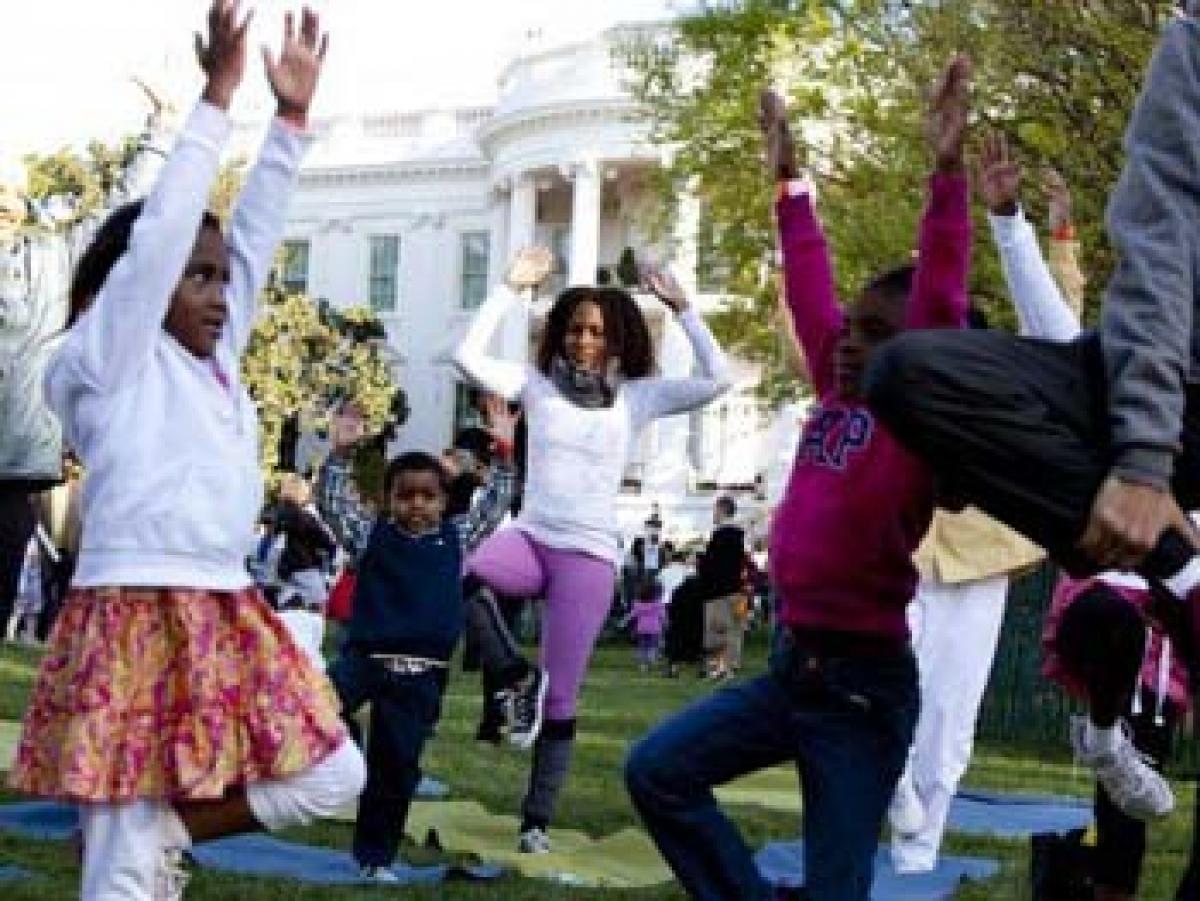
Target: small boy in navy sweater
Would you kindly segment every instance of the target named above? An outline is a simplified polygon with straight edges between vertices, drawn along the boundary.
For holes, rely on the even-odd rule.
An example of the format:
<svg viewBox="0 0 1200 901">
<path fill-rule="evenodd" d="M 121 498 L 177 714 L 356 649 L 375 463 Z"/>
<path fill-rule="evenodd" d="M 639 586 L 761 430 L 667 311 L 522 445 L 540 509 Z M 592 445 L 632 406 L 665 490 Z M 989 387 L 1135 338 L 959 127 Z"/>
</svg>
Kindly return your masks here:
<svg viewBox="0 0 1200 901">
<path fill-rule="evenodd" d="M 447 475 L 439 461 L 429 454 L 410 451 L 391 461 L 385 474 L 385 514 L 374 519 L 362 508 L 350 487 L 347 456 L 336 451 L 322 468 L 318 483 L 318 504 L 325 519 L 357 561 L 357 580 L 351 618 L 342 652 L 329 671 L 348 721 L 366 701 L 372 703 L 367 757 L 368 776 L 356 819 L 352 851 L 364 877 L 383 882 L 399 881 L 390 868 L 402 839 L 409 806 L 419 781 L 421 752 L 439 717 L 448 661 L 465 625 L 462 580 L 464 556 L 503 520 L 513 493 L 512 469 L 504 464 L 496 466 L 468 514 L 452 522 L 446 519 Z"/>
</svg>

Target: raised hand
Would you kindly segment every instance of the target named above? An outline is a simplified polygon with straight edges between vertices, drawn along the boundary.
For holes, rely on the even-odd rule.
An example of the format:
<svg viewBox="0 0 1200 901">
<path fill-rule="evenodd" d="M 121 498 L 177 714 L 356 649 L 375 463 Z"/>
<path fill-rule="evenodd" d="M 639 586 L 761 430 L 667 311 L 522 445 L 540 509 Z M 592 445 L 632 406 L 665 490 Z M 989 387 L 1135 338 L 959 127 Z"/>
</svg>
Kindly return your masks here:
<svg viewBox="0 0 1200 901">
<path fill-rule="evenodd" d="M 928 139 L 935 158 L 936 169 L 940 172 L 960 172 L 963 168 L 963 149 L 969 118 L 969 106 L 972 66 L 969 58 L 964 54 L 958 54 L 947 64 L 932 93 L 927 120 Z"/>
<path fill-rule="evenodd" d="M 290 12 L 285 14 L 283 42 L 278 60 L 274 59 L 269 49 L 264 46 L 262 50 L 267 77 L 277 102 L 277 116 L 300 128 L 306 128 L 308 112 L 319 78 L 328 47 L 328 33 L 321 33 L 318 15 L 307 7 L 302 7 L 300 33 L 295 30 L 294 15 Z"/>
<path fill-rule="evenodd" d="M 554 265 L 553 253 L 545 247 L 533 246 L 519 251 L 510 266 L 505 279 L 510 288 L 518 293 L 526 289 L 536 287 L 550 274 Z"/>
<path fill-rule="evenodd" d="M 1071 227 L 1073 222 L 1072 198 L 1069 187 L 1064 177 L 1056 170 L 1048 167 L 1043 174 L 1043 189 L 1047 197 L 1049 213 L 1049 224 L 1053 234 L 1060 235 Z"/>
<path fill-rule="evenodd" d="M 344 403 L 338 411 L 333 414 L 331 426 L 331 442 L 333 452 L 338 453 L 344 452 L 361 441 L 365 434 L 365 424 L 362 414 L 353 403 Z"/>
<path fill-rule="evenodd" d="M 640 281 L 644 289 L 655 295 L 661 302 L 677 314 L 681 313 L 689 308 L 690 304 L 682 287 L 672 273 L 661 267 L 644 266 L 639 268 Z"/>
<path fill-rule="evenodd" d="M 515 443 L 515 434 L 519 413 L 511 409 L 507 401 L 499 395 L 490 393 L 483 398 L 483 410 L 488 432 L 493 438 L 502 452 L 506 450 L 510 452 Z"/>
<path fill-rule="evenodd" d="M 246 53 L 246 37 L 253 14 L 253 9 L 239 22 L 240 0 L 213 0 L 208 17 L 208 38 L 206 43 L 200 32 L 195 32 L 195 49 L 200 67 L 208 78 L 202 95 L 205 101 L 223 110 L 228 110 L 233 95 L 240 84 L 244 73 Z"/>
<path fill-rule="evenodd" d="M 795 143 L 788 124 L 786 103 L 780 95 L 770 88 L 761 91 L 757 120 L 764 139 L 767 171 L 773 179 L 784 181 L 798 178 L 799 170 L 796 162 Z"/>
<path fill-rule="evenodd" d="M 985 137 L 980 155 L 978 181 L 980 194 L 992 215 L 1007 217 L 1014 216 L 1018 209 L 1018 202 L 1021 179 L 1021 167 L 1011 157 L 1006 139 L 1002 133 L 992 132 Z"/>
</svg>

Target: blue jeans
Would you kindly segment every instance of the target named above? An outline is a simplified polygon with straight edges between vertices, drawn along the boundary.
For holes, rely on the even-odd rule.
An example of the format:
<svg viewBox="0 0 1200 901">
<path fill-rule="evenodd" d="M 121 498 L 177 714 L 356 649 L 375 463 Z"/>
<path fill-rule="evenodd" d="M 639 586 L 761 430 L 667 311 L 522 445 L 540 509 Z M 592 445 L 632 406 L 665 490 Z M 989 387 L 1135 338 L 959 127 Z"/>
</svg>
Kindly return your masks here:
<svg viewBox="0 0 1200 901">
<path fill-rule="evenodd" d="M 367 781 L 359 802 L 353 841 L 353 856 L 361 866 L 390 866 L 394 861 L 404 833 L 408 811 L 420 780 L 420 755 L 439 718 L 444 675 L 435 671 L 412 675 L 395 674 L 365 655 L 351 651 L 343 654 L 330 668 L 329 675 L 338 693 L 344 717 L 349 721 L 364 702 L 371 702 L 370 731 L 366 752 Z"/>
<path fill-rule="evenodd" d="M 626 762 L 626 782 L 633 801 L 659 849 L 690 896 L 701 901 L 752 901 L 770 898 L 770 889 L 758 872 L 751 852 L 732 822 L 718 809 L 712 789 L 740 776 L 790 760 L 796 763 L 804 799 L 806 896 L 814 901 L 868 901 L 872 879 L 873 862 L 881 824 L 906 758 L 918 715 L 919 699 L 915 661 L 907 649 L 884 656 L 835 656 L 802 648 L 788 631 L 778 631 L 768 674 L 718 692 L 671 717 L 634 745 Z"/>
</svg>

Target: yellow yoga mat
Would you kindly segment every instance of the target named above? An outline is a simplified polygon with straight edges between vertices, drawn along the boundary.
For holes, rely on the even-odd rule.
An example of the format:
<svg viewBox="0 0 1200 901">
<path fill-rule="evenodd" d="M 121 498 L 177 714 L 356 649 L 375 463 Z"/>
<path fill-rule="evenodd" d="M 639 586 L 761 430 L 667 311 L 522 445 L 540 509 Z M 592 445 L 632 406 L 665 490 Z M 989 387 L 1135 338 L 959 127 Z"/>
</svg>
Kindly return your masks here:
<svg viewBox="0 0 1200 901">
<path fill-rule="evenodd" d="M 0 771 L 10 770 L 14 761 L 21 730 L 21 722 L 0 720 Z"/>
<path fill-rule="evenodd" d="M 627 828 L 607 837 L 594 839 L 580 832 L 556 828 L 551 833 L 554 850 L 546 854 L 521 854 L 515 849 L 519 824 L 515 817 L 491 813 L 476 801 L 414 801 L 408 817 L 407 834 L 415 843 L 422 844 L 431 830 L 436 832 L 441 848 L 448 852 L 471 854 L 486 862 L 501 864 L 525 876 L 551 879 L 570 884 L 619 888 L 641 888 L 667 883 L 672 876 L 649 838 L 637 828 Z M 343 818 L 353 820 L 353 810 L 343 811 Z"/>
<path fill-rule="evenodd" d="M 801 806 L 798 775 L 793 765 L 762 770 L 743 777 L 716 789 L 715 794 L 721 802 L 756 806 L 779 812 L 800 814 Z"/>
</svg>

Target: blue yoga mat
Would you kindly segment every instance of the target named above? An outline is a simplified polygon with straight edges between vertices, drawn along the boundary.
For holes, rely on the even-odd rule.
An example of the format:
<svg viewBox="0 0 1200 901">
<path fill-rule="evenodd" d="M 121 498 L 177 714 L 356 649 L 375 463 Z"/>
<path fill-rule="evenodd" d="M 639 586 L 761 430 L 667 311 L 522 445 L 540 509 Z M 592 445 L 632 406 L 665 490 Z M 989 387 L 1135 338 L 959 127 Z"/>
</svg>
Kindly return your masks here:
<svg viewBox="0 0 1200 901">
<path fill-rule="evenodd" d="M 265 835 L 244 835 L 200 844 L 191 849 L 191 856 L 200 866 L 226 872 L 267 877 L 285 878 L 315 884 L 380 884 L 361 877 L 356 863 L 348 853 L 333 849 L 296 844 Z M 489 880 L 504 875 L 501 868 L 489 865 L 463 867 L 442 865 L 415 867 L 398 862 L 392 869 L 400 879 L 398 886 L 437 884 L 450 878 Z"/>
<path fill-rule="evenodd" d="M 989 835 L 1008 838 L 1021 837 L 1043 832 L 1064 832 L 1089 826 L 1094 819 L 1090 800 L 1052 796 L 1012 795 L 972 790 L 961 790 L 952 801 L 948 821 L 948 830 L 971 835 Z"/>
<path fill-rule="evenodd" d="M 890 856 L 884 848 L 877 852 L 875 863 L 875 879 L 871 895 L 872 901 L 948 901 L 963 881 L 983 881 L 999 873 L 999 862 L 982 858 L 946 856 L 940 859 L 937 869 L 929 873 L 902 875 L 896 873 L 890 861 Z M 756 862 L 762 875 L 774 885 L 781 887 L 798 887 L 804 885 L 803 842 L 776 842 L 766 845 L 756 856 Z"/>
<path fill-rule="evenodd" d="M 420 800 L 441 800 L 450 796 L 450 789 L 447 784 L 435 778 L 428 776 L 422 776 L 416 790 L 415 797 Z"/>
<path fill-rule="evenodd" d="M 25 802 L 9 803 L 0 805 L 0 829 L 38 840 L 67 840 L 78 826 L 76 813 L 73 807 L 55 802 L 41 801 Z"/>
<path fill-rule="evenodd" d="M 316 884 L 379 884 L 360 878 L 357 866 L 349 854 L 335 849 L 298 844 L 263 835 L 244 835 L 201 844 L 191 849 L 191 855 L 201 866 L 227 872 L 285 878 Z M 0 805 L 0 829 L 40 840 L 66 840 L 78 825 L 73 807 L 53 802 L 35 801 Z M 434 884 L 450 878 L 481 880 L 494 879 L 504 874 L 503 869 L 494 865 L 409 867 L 400 863 L 394 870 L 401 880 L 397 885 L 417 885 Z"/>
<path fill-rule="evenodd" d="M 0 866 L 0 882 L 9 882 L 29 878 L 30 873 L 20 868 L 12 866 Z"/>
</svg>

